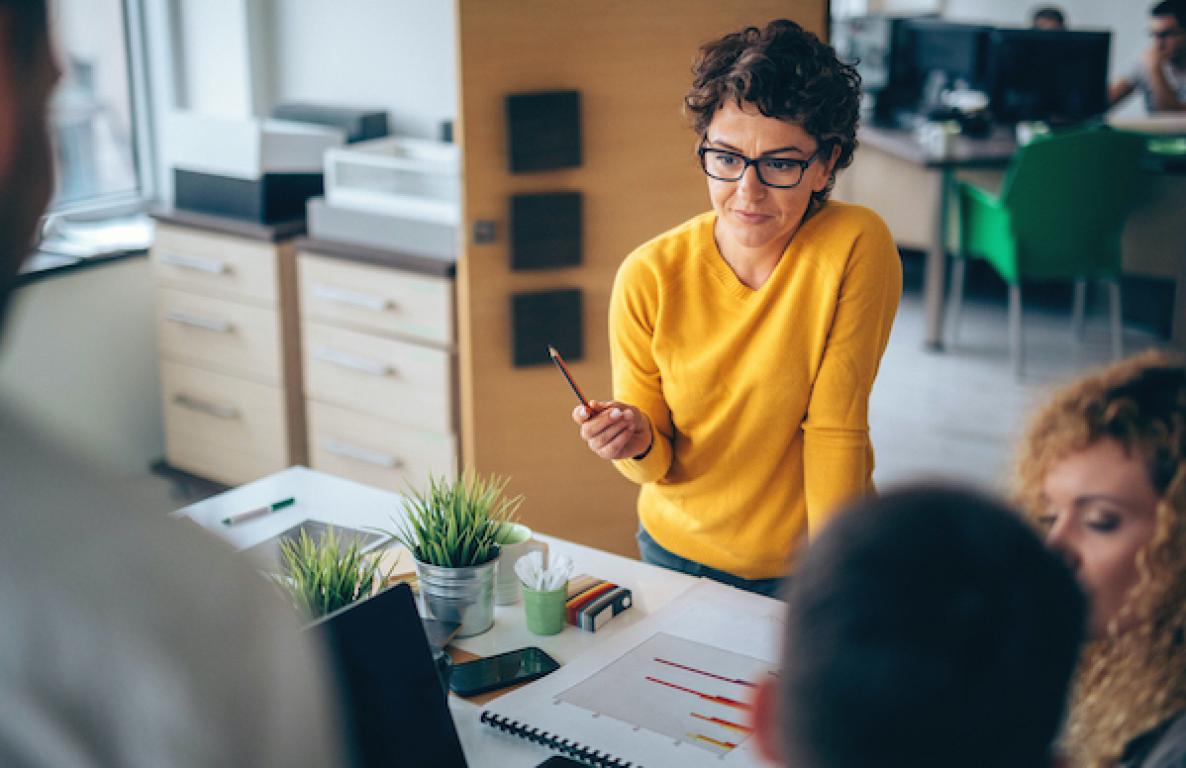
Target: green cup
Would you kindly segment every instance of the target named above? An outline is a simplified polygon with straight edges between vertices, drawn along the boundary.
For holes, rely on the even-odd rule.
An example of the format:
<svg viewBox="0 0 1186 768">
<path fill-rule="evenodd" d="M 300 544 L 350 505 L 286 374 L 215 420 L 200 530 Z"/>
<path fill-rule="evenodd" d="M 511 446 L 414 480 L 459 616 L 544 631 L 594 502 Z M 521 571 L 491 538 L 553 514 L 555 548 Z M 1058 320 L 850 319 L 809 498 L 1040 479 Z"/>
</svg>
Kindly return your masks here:
<svg viewBox="0 0 1186 768">
<path fill-rule="evenodd" d="M 565 606 L 567 591 L 567 583 L 557 590 L 549 591 L 539 591 L 531 589 L 524 585 L 522 589 L 527 628 L 533 633 L 539 635 L 551 635 L 559 633 L 564 627 L 566 615 Z"/>
</svg>

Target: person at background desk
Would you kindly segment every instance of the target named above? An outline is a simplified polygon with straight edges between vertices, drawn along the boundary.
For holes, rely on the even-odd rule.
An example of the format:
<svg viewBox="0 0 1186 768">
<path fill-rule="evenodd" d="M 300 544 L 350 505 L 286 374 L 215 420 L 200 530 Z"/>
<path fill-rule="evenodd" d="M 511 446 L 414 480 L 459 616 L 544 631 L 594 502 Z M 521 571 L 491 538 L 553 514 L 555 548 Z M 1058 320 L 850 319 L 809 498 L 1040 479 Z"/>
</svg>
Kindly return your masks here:
<svg viewBox="0 0 1186 768">
<path fill-rule="evenodd" d="M 1134 65 L 1129 74 L 1109 87 L 1109 101 L 1114 106 L 1137 90 L 1142 92 L 1148 112 L 1186 112 L 1186 0 L 1163 0 L 1152 7 L 1149 31 L 1152 42 L 1140 61 Z"/>
<path fill-rule="evenodd" d="M 572 414 L 588 447 L 640 485 L 638 541 L 644 561 L 773 595 L 795 548 L 823 525 L 837 505 L 870 491 L 873 456 L 867 425 L 868 399 L 902 291 L 900 260 L 887 226 L 869 209 L 827 200 L 837 171 L 850 164 L 856 145 L 860 77 L 826 45 L 794 22 L 780 20 L 727 35 L 701 48 L 684 105 L 699 139 L 696 155 L 705 174 L 712 208 L 634 250 L 620 266 L 612 292 L 609 322 L 615 400 L 577 407 Z"/>
<path fill-rule="evenodd" d="M 1059 31 L 1067 29 L 1065 13 L 1061 9 L 1056 6 L 1041 6 L 1033 11 L 1031 18 L 1031 26 L 1035 29 L 1053 31 Z"/>
</svg>

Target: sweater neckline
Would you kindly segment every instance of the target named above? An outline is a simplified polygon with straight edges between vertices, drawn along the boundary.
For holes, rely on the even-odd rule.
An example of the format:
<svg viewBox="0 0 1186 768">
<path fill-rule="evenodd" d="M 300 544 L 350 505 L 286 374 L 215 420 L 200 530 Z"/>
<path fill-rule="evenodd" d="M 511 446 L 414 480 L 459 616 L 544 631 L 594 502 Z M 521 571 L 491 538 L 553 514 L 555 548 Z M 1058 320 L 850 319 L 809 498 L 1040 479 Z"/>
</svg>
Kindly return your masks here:
<svg viewBox="0 0 1186 768">
<path fill-rule="evenodd" d="M 719 215 L 714 211 L 704 218 L 701 224 L 701 253 L 714 277 L 719 281 L 730 295 L 743 301 L 768 292 L 768 287 L 779 279 L 781 274 L 786 268 L 786 263 L 793 260 L 792 250 L 801 240 L 804 230 L 815 217 L 820 207 L 808 211 L 791 237 L 766 281 L 759 288 L 752 288 L 741 281 L 721 252 L 715 238 L 715 226 Z"/>
</svg>

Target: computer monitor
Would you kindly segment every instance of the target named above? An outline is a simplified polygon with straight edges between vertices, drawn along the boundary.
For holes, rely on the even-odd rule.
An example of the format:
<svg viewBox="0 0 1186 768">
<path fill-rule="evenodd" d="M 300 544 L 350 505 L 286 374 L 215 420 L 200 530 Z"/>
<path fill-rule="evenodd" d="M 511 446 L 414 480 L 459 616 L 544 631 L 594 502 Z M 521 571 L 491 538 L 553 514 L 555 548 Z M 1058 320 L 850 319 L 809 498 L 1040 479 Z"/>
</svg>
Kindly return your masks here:
<svg viewBox="0 0 1186 768">
<path fill-rule="evenodd" d="M 353 768 L 466 768 L 466 761 L 430 651 L 430 647 L 408 584 L 398 584 L 360 603 L 351 605 L 309 626 L 309 631 L 321 634 L 330 650 L 342 696 L 342 712 Z"/>
<path fill-rule="evenodd" d="M 995 121 L 1009 125 L 1021 121 L 1044 121 L 1056 124 L 1072 124 L 1100 115 L 1108 108 L 1107 78 L 1111 32 L 1104 31 L 1073 31 L 1018 29 L 997 29 L 992 32 L 989 50 L 989 83 L 990 105 Z"/>
<path fill-rule="evenodd" d="M 988 37 L 992 30 L 988 27 L 937 20 L 919 19 L 911 22 L 910 27 L 913 37 L 914 58 L 913 62 L 916 75 L 924 84 L 932 72 L 942 72 L 949 84 L 961 79 L 972 88 L 983 84 L 986 71 L 986 50 Z"/>
<path fill-rule="evenodd" d="M 958 81 L 973 89 L 983 88 L 986 82 L 988 37 L 992 29 L 986 26 L 953 22 L 930 18 L 899 19 L 890 29 L 891 52 L 888 57 L 888 82 L 877 107 L 876 120 L 883 123 L 892 121 L 893 113 L 926 113 L 936 106 L 933 102 L 939 93 L 927 93 L 928 87 L 940 89 L 954 87 Z"/>
</svg>

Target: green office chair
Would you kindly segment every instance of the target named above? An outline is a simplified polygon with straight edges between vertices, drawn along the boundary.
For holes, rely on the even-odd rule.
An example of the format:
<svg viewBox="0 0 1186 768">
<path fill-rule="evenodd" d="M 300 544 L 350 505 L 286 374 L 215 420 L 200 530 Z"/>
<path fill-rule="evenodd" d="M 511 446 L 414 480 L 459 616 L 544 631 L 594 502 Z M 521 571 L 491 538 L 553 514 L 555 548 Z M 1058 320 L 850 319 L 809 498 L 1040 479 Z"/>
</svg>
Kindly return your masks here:
<svg viewBox="0 0 1186 768">
<path fill-rule="evenodd" d="M 1102 127 L 1039 138 L 1018 150 L 1005 177 L 999 198 L 965 181 L 958 184 L 959 243 L 951 279 L 952 347 L 957 342 L 966 258 L 984 258 L 1009 285 L 1009 340 L 1011 361 L 1018 377 L 1022 372 L 1021 281 L 1071 279 L 1075 284 L 1072 328 L 1077 339 L 1082 332 L 1087 279 L 1104 280 L 1109 285 L 1113 357 L 1122 356 L 1120 289 L 1122 231 L 1138 184 L 1139 158 L 1145 143 L 1143 137 Z"/>
</svg>

